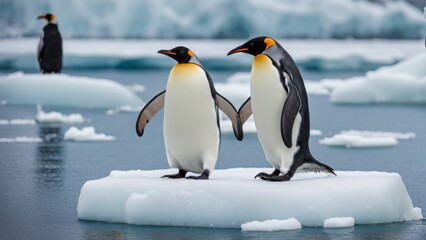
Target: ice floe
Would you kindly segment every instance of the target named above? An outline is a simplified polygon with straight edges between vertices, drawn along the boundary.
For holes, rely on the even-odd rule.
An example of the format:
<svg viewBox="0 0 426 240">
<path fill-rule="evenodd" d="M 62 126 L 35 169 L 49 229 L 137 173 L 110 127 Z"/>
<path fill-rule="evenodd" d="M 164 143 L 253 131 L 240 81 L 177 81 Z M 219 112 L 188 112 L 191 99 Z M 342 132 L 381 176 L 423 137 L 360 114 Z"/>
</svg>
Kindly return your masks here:
<svg viewBox="0 0 426 240">
<path fill-rule="evenodd" d="M 349 130 L 347 131 L 343 131 L 330 137 L 319 140 L 320 144 L 338 147 L 355 148 L 383 147 L 389 147 L 397 145 L 399 140 L 414 139 L 416 134 L 411 132 L 406 133 L 390 132 L 381 132 L 353 130 Z"/>
<path fill-rule="evenodd" d="M 0 76 L 0 100 L 6 100 L 8 104 L 22 104 L 33 105 L 40 104 L 44 106 L 54 106 L 84 108 L 118 108 L 125 105 L 137 107 L 141 107 L 143 104 L 142 100 L 132 92 L 119 83 L 111 80 L 67 75 L 65 74 L 25 74 L 20 72 L 4 76 Z"/>
<path fill-rule="evenodd" d="M 421 54 L 389 67 L 382 67 L 375 71 L 368 72 L 366 76 L 347 79 L 333 90 L 330 98 L 333 103 L 365 104 L 366 103 L 395 103 L 426 104 L 426 53 Z"/>
<path fill-rule="evenodd" d="M 64 139 L 70 141 L 111 141 L 115 139 L 113 136 L 107 135 L 103 133 L 96 133 L 95 128 L 93 127 L 84 127 L 80 129 L 76 127 L 72 126 L 74 127 L 71 127 L 66 131 L 64 135 Z"/>
<path fill-rule="evenodd" d="M 43 139 L 38 137 L 33 137 L 23 136 L 19 136 L 21 137 L 7 138 L 0 138 L 0 143 L 36 143 L 43 142 Z"/>
<path fill-rule="evenodd" d="M 301 223 L 296 219 L 294 218 L 288 218 L 290 219 L 282 220 L 275 220 L 277 219 L 262 221 L 263 222 L 255 221 L 245 223 L 241 225 L 242 231 L 273 231 L 292 230 L 301 229 L 302 227 Z"/>
<path fill-rule="evenodd" d="M 355 219 L 355 224 L 371 224 L 418 220 L 423 218 L 421 209 L 414 207 L 401 177 L 398 173 L 347 171 L 336 171 L 337 176 L 328 176 L 322 173 L 297 173 L 291 181 L 275 183 L 252 179 L 258 172 L 271 172 L 273 169 L 255 168 L 238 168 L 234 169 L 215 170 L 209 179 L 205 181 L 197 181 L 190 179 L 165 179 L 160 177 L 166 174 L 175 173 L 177 169 L 112 171 L 109 176 L 100 179 L 88 181 L 82 186 L 77 207 L 78 219 L 144 225 L 205 227 L 218 228 L 240 228 L 244 223 L 277 219 L 285 220 L 291 218 L 297 219 L 302 226 L 323 226 L 324 220 L 335 217 L 350 216 Z"/>
<path fill-rule="evenodd" d="M 352 217 L 335 217 L 333 218 L 329 218 L 324 220 L 323 228 L 338 228 L 353 227 L 355 223 L 355 219 Z"/>
<path fill-rule="evenodd" d="M 171 48 L 178 45 L 188 46 L 199 56 L 202 63 L 207 69 L 249 69 L 253 59 L 249 56 L 227 57 L 226 55 L 229 50 L 243 42 L 239 40 L 176 39 L 170 40 L 159 39 L 155 40 L 123 40 L 93 39 L 65 39 L 64 44 L 64 69 L 98 69 L 102 68 L 131 69 L 169 69 L 173 64 L 172 60 L 166 60 L 157 54 L 158 49 Z M 300 68 L 319 70 L 372 70 L 384 65 L 390 65 L 413 56 L 423 51 L 424 44 L 422 40 L 343 40 L 277 39 L 291 55 Z M 21 39 L 0 39 L 0 69 L 29 70 L 33 71 L 39 70 L 34 51 L 38 42 L 39 38 L 23 38 Z"/>
<path fill-rule="evenodd" d="M 77 113 L 74 113 L 69 115 L 65 115 L 59 112 L 54 111 L 50 112 L 47 113 L 43 111 L 41 105 L 37 105 L 37 114 L 36 119 L 38 122 L 45 123 L 80 123 L 84 122 L 84 118 L 81 114 Z"/>
<path fill-rule="evenodd" d="M 35 125 L 36 123 L 37 122 L 33 119 L 10 119 L 12 120 L 4 119 L 0 119 L 0 125 Z"/>
</svg>

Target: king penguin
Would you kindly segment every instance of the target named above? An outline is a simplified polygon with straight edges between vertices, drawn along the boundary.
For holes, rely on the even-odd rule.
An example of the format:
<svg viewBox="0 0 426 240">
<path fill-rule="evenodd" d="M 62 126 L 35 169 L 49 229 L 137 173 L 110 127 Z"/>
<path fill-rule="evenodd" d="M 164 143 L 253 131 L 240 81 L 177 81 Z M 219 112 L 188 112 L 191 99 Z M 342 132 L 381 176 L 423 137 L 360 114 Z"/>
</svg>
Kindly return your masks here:
<svg viewBox="0 0 426 240">
<path fill-rule="evenodd" d="M 49 13 L 39 16 L 38 19 L 45 19 L 49 22 L 43 27 L 38 47 L 38 60 L 40 67 L 41 73 L 60 73 L 62 66 L 62 40 L 61 35 L 58 29 L 57 23 L 56 16 Z"/>
<path fill-rule="evenodd" d="M 269 181 L 289 181 L 296 172 L 324 172 L 335 175 L 332 168 L 316 160 L 311 154 L 309 148 L 310 126 L 308 100 L 302 76 L 292 58 L 282 46 L 272 38 L 263 36 L 252 39 L 230 51 L 228 55 L 240 52 L 247 53 L 255 56 L 252 66 L 250 83 L 251 95 L 239 109 L 239 113 L 242 124 L 253 114 L 258 136 L 267 160 L 276 169 L 270 174 L 262 172 L 254 176 Z"/>
<path fill-rule="evenodd" d="M 237 110 L 228 100 L 216 92 L 211 77 L 201 64 L 194 52 L 182 45 L 169 50 L 161 50 L 157 52 L 166 55 L 174 59 L 178 62 L 172 69 L 169 75 L 166 90 L 156 96 L 141 110 L 136 123 L 137 135 L 142 136 L 145 127 L 153 116 L 164 107 L 163 133 L 168 163 L 171 168 L 176 168 L 180 171 L 176 174 L 162 176 L 169 178 L 184 178 L 187 172 L 199 173 L 202 175 L 186 177 L 193 179 L 208 179 L 216 164 L 220 143 L 220 130 L 218 108 L 224 112 L 232 122 L 235 136 L 240 142 L 243 137 L 242 127 Z"/>
</svg>

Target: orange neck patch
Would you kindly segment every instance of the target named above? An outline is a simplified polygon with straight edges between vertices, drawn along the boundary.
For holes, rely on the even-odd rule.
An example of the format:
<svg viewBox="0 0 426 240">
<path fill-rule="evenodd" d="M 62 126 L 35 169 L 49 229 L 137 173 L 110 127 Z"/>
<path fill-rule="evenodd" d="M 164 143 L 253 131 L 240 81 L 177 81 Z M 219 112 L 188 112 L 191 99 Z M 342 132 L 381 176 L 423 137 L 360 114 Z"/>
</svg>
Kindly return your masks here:
<svg viewBox="0 0 426 240">
<path fill-rule="evenodd" d="M 265 38 L 264 41 L 265 45 L 266 43 L 266 48 L 265 50 L 276 44 L 274 40 L 270 38 Z"/>
</svg>

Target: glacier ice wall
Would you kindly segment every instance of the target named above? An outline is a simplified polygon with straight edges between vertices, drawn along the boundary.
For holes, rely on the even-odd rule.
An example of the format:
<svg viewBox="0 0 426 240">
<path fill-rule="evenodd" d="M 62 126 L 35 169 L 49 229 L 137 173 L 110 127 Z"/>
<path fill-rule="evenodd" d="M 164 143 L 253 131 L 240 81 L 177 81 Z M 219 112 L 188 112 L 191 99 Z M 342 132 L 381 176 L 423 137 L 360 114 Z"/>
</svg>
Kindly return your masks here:
<svg viewBox="0 0 426 240">
<path fill-rule="evenodd" d="M 0 37 L 37 36 L 44 23 L 35 19 L 37 15 L 46 12 L 51 12 L 57 15 L 61 30 L 64 37 L 105 38 L 245 38 L 257 35 L 270 35 L 274 37 L 299 38 L 422 38 L 426 30 L 422 11 L 403 1 L 387 1 L 381 4 L 362 0 L 358 1 L 350 0 L 303 0 L 299 1 L 289 0 L 224 0 L 208 1 L 186 0 L 177 1 L 169 0 L 118 0 L 73 0 L 65 1 L 43 0 L 36 1 L 26 0 L 2 0 L 0 10 Z"/>
</svg>

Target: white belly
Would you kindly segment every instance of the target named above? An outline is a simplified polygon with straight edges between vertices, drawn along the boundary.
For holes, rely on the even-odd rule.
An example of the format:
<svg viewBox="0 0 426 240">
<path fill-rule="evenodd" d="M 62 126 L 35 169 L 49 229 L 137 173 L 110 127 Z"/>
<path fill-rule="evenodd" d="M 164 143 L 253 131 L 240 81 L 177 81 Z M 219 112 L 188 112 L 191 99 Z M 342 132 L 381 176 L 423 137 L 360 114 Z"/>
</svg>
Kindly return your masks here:
<svg viewBox="0 0 426 240">
<path fill-rule="evenodd" d="M 165 145 L 169 164 L 172 168 L 177 168 L 196 173 L 201 173 L 206 169 L 213 172 L 217 159 L 220 139 L 220 133 L 217 125 L 216 116 L 215 105 L 205 73 L 200 67 L 194 64 L 178 64 L 171 70 L 166 89 L 164 112 L 164 123 L 163 128 Z"/>
<path fill-rule="evenodd" d="M 301 118 L 300 114 L 297 115 L 293 126 L 292 137 L 293 144 L 291 148 L 287 148 L 283 141 L 281 133 L 281 116 L 284 103 L 287 97 L 287 93 L 284 88 L 280 80 L 278 71 L 273 65 L 270 59 L 264 55 L 259 55 L 254 58 L 251 76 L 251 101 L 253 114 L 258 136 L 266 157 L 268 161 L 275 169 L 279 169 L 283 173 L 287 172 L 293 161 L 294 155 L 299 148 L 295 145 L 298 135 L 300 126 Z"/>
</svg>

